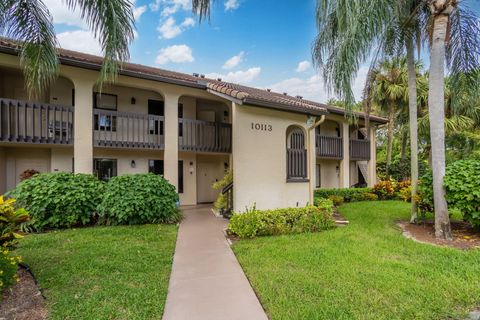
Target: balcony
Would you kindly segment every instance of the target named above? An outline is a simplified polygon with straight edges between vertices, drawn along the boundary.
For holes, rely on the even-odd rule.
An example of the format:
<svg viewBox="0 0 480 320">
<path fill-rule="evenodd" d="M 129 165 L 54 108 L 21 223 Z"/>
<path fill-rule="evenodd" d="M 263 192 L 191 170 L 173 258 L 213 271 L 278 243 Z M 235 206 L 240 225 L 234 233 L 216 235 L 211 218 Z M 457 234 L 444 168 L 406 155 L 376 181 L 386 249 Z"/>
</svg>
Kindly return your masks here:
<svg viewBox="0 0 480 320">
<path fill-rule="evenodd" d="M 370 160 L 370 140 L 350 139 L 350 159 L 353 160 L 359 161 L 366 160 Z"/>
<path fill-rule="evenodd" d="M 0 98 L 0 142 L 21 143 L 50 144 L 62 144 L 69 145 L 73 144 L 73 128 L 74 112 L 72 107 L 62 106 L 44 103 Z"/>
<path fill-rule="evenodd" d="M 93 114 L 94 146 L 101 147 L 124 148 L 157 149 L 164 149 L 164 117 L 160 116 L 145 114 L 122 112 L 99 109 L 94 109 Z"/>
<path fill-rule="evenodd" d="M 343 159 L 343 142 L 341 137 L 335 137 L 325 136 L 317 134 L 316 136 L 316 140 L 315 144 L 316 148 L 316 156 L 320 158 L 333 159 Z"/>
<path fill-rule="evenodd" d="M 231 124 L 188 119 L 179 119 L 179 150 L 182 151 L 207 152 L 224 153 L 231 153 L 231 143 L 232 137 L 231 128 Z"/>
</svg>

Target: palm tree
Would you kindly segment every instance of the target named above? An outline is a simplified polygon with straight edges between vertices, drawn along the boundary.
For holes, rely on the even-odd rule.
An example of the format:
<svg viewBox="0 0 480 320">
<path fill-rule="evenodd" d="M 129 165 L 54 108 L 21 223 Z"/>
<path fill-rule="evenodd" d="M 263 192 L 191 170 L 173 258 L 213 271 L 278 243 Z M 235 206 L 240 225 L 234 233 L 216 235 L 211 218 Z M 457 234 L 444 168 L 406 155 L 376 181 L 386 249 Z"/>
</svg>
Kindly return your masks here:
<svg viewBox="0 0 480 320">
<path fill-rule="evenodd" d="M 379 54 L 387 54 L 398 53 L 406 50 L 411 64 L 413 40 L 417 42 L 423 39 L 431 39 L 428 47 L 431 53 L 429 98 L 431 122 L 436 124 L 431 127 L 432 145 L 434 156 L 434 201 L 440 205 L 435 207 L 436 237 L 451 239 L 448 213 L 442 186 L 445 166 L 444 146 L 443 85 L 443 66 L 446 61 L 451 75 L 455 78 L 460 72 L 468 73 L 479 67 L 480 29 L 476 17 L 471 11 L 461 8 L 456 0 L 402 0 L 398 1 L 380 0 L 347 1 L 343 0 L 317 0 L 317 23 L 318 33 L 313 46 L 313 58 L 317 65 L 322 69 L 326 84 L 341 99 L 350 103 L 354 101 L 351 85 L 357 71 L 362 63 L 369 59 L 374 50 Z M 411 84 L 413 84 L 413 72 L 411 72 Z M 417 119 L 410 119 L 411 125 Z M 449 35 L 446 47 L 447 31 Z M 405 7 L 410 11 L 405 14 Z M 411 134 L 412 141 L 415 135 Z M 411 105 L 413 108 L 413 96 Z M 413 150 L 414 144 L 410 144 Z"/>
<path fill-rule="evenodd" d="M 0 5 L 0 35 L 17 40 L 25 81 L 25 86 L 30 96 L 37 96 L 50 86 L 57 76 L 59 63 L 57 49 L 58 42 L 55 33 L 50 12 L 42 0 L 1 0 Z M 128 46 L 134 35 L 134 21 L 131 0 L 100 0 L 96 1 L 82 0 L 63 0 L 73 12 L 76 8 L 81 12 L 81 16 L 86 22 L 100 43 L 104 54 L 104 59 L 98 82 L 99 87 L 106 81 L 113 81 L 118 72 L 121 62 L 129 59 L 129 53 Z"/>
<path fill-rule="evenodd" d="M 404 110 L 404 106 L 408 100 L 408 74 L 406 66 L 406 59 L 402 58 L 395 58 L 382 61 L 377 68 L 373 70 L 373 85 L 371 86 L 370 99 L 376 104 L 388 115 L 389 122 L 387 128 L 387 150 L 386 169 L 387 179 L 389 176 L 389 168 L 392 158 L 392 152 L 394 136 L 394 130 L 396 126 L 395 118 L 400 110 Z"/>
</svg>

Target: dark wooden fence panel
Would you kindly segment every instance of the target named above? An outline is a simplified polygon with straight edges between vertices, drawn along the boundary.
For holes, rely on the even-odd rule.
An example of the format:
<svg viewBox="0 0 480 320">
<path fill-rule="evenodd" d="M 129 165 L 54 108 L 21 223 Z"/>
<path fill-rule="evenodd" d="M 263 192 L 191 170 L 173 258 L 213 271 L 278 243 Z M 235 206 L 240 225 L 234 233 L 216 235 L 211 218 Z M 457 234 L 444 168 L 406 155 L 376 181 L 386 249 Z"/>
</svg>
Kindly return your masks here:
<svg viewBox="0 0 480 320">
<path fill-rule="evenodd" d="M 317 157 L 327 158 L 334 159 L 343 159 L 343 144 L 342 137 L 332 137 L 320 135 L 316 134 L 316 153 Z"/>
<path fill-rule="evenodd" d="M 231 128 L 231 124 L 212 122 L 190 119 L 179 119 L 179 149 L 183 151 L 208 152 L 231 153 L 231 141 L 232 137 Z"/>
<path fill-rule="evenodd" d="M 123 148 L 164 149 L 164 117 L 160 116 L 145 114 L 122 112 L 99 109 L 93 109 L 93 119 L 94 141 L 95 146 Z"/>
<path fill-rule="evenodd" d="M 73 131 L 74 111 L 73 107 L 64 106 L 35 102 L 0 98 L 0 141 L 6 142 L 25 143 L 62 144 L 73 144 Z"/>
<path fill-rule="evenodd" d="M 368 140 L 351 139 L 350 142 L 350 159 L 353 160 L 370 160 L 370 141 Z"/>
</svg>

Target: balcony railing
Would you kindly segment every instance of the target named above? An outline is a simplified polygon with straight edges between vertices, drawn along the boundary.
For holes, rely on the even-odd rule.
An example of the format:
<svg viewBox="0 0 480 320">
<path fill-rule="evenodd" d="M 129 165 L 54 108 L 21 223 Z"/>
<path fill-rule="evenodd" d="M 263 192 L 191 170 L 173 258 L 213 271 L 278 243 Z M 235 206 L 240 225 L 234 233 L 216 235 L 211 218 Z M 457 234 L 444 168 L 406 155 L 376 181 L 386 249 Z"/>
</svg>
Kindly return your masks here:
<svg viewBox="0 0 480 320">
<path fill-rule="evenodd" d="M 73 131 L 74 109 L 70 107 L 49 104 L 43 103 L 0 98 L 0 141 L 4 142 L 21 143 L 61 144 L 73 144 Z"/>
<path fill-rule="evenodd" d="M 209 122 L 205 121 L 189 119 L 179 119 L 179 150 L 184 151 L 208 152 L 231 153 L 231 125 L 226 123 Z"/>
<path fill-rule="evenodd" d="M 370 160 L 370 141 L 368 140 L 351 139 L 350 142 L 350 159 L 353 160 Z"/>
<path fill-rule="evenodd" d="M 343 159 L 343 146 L 342 137 L 332 137 L 320 135 L 316 134 L 316 153 L 317 157 L 332 159 Z"/>
<path fill-rule="evenodd" d="M 99 109 L 94 109 L 93 114 L 94 145 L 103 147 L 126 148 L 160 149 L 164 149 L 164 117 L 160 116 L 145 114 L 131 113 L 114 111 Z"/>
</svg>

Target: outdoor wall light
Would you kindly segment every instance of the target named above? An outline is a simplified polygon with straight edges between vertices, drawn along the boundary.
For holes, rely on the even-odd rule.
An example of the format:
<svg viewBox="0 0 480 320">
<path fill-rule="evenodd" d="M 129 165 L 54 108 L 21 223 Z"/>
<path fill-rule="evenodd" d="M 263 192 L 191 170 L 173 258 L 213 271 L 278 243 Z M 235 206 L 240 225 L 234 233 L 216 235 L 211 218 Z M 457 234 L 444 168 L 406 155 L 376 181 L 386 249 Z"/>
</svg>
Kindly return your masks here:
<svg viewBox="0 0 480 320">
<path fill-rule="evenodd" d="M 188 163 L 190 164 L 189 171 L 190 174 L 193 174 L 194 173 L 194 169 L 193 162 Z"/>
<path fill-rule="evenodd" d="M 136 167 L 136 163 L 135 160 L 132 160 L 131 163 L 131 168 L 135 168 Z"/>
<path fill-rule="evenodd" d="M 339 166 L 336 166 L 336 172 L 338 176 L 340 174 L 340 170 Z"/>
<path fill-rule="evenodd" d="M 229 166 L 227 162 L 224 162 L 224 170 L 227 171 L 229 167 Z"/>
<path fill-rule="evenodd" d="M 136 104 L 136 100 L 135 97 L 132 97 L 131 100 L 131 104 L 134 105 Z"/>
</svg>

